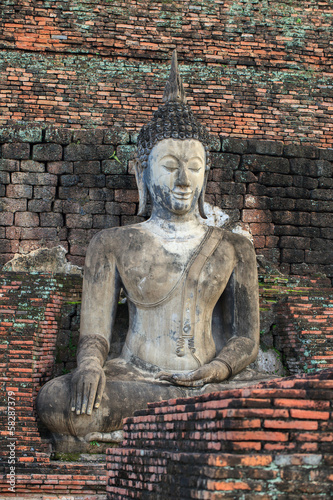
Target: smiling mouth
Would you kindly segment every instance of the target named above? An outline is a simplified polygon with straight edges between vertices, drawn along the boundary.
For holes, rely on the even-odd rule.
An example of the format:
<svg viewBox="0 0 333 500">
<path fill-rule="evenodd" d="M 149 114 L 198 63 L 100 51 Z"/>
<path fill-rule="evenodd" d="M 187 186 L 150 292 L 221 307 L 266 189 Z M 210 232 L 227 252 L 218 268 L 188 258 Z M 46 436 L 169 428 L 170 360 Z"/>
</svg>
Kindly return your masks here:
<svg viewBox="0 0 333 500">
<path fill-rule="evenodd" d="M 176 199 L 183 200 L 187 200 L 191 198 L 192 196 L 192 191 L 174 191 L 176 190 L 172 191 L 173 195 Z"/>
</svg>

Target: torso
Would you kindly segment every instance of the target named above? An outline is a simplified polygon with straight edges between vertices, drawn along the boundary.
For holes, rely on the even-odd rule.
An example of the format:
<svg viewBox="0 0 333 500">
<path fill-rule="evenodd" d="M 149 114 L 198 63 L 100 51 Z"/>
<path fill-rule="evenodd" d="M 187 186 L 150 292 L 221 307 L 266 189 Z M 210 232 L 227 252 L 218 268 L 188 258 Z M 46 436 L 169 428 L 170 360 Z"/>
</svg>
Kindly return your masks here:
<svg viewBox="0 0 333 500">
<path fill-rule="evenodd" d="M 208 238 L 207 227 L 195 238 L 177 240 L 166 238 L 149 230 L 143 223 L 118 229 L 115 233 L 112 246 L 125 292 L 129 298 L 130 323 L 124 353 L 128 358 L 129 352 L 144 361 L 165 370 L 192 370 L 214 358 L 216 351 L 211 329 L 212 312 L 229 279 L 235 264 L 235 254 L 233 246 L 223 237 L 222 230 L 215 229 L 215 235 L 219 232 L 219 243 L 210 257 L 204 261 L 197 284 L 187 280 L 187 292 L 190 304 L 196 303 L 192 311 L 186 313 L 191 317 L 192 331 L 196 331 L 191 341 L 188 333 L 184 340 L 179 340 L 183 336 L 184 316 L 187 311 L 183 307 L 185 285 L 189 267 L 189 263 L 193 262 Z"/>
</svg>

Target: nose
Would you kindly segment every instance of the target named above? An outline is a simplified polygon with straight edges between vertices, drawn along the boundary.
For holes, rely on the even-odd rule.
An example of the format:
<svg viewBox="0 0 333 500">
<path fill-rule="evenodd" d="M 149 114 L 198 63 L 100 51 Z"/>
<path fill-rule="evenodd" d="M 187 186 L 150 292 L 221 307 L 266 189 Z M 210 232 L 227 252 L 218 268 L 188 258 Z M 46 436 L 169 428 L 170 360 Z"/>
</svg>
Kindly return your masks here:
<svg viewBox="0 0 333 500">
<path fill-rule="evenodd" d="M 179 169 L 179 172 L 178 177 L 176 181 L 176 185 L 179 186 L 189 187 L 190 186 L 190 182 L 187 168 L 183 165 L 181 165 Z"/>
</svg>

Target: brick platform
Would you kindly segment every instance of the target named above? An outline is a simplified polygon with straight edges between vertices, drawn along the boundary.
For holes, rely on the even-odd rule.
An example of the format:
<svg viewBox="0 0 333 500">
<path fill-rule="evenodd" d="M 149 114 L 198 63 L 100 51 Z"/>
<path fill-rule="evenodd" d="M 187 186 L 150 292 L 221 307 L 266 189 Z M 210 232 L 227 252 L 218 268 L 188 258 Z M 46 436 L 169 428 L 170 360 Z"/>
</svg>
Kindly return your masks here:
<svg viewBox="0 0 333 500">
<path fill-rule="evenodd" d="M 332 431 L 333 387 L 333 370 L 329 369 L 312 376 L 306 375 L 278 380 L 244 389 L 225 391 L 193 398 L 172 400 L 148 404 L 148 410 L 136 412 L 133 418 L 126 419 L 124 423 L 124 441 L 121 448 L 109 450 L 107 458 L 108 496 L 109 500 L 145 499 L 164 500 L 178 498 L 183 499 L 240 499 L 244 500 L 328 498 L 332 493 L 333 437 Z"/>
</svg>

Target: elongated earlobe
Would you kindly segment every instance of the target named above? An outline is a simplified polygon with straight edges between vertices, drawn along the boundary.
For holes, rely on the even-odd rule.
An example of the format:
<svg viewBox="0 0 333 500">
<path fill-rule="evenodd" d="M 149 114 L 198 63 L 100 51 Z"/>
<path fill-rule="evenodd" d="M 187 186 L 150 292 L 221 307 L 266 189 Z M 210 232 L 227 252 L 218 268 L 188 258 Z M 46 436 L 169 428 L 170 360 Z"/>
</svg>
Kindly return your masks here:
<svg viewBox="0 0 333 500">
<path fill-rule="evenodd" d="M 146 212 L 148 192 L 145 180 L 144 179 L 144 170 L 141 165 L 141 163 L 138 159 L 135 163 L 135 174 L 139 195 L 139 206 L 137 215 L 142 216 L 146 214 Z"/>
<path fill-rule="evenodd" d="M 204 182 L 202 190 L 199 197 L 198 204 L 200 216 L 204 219 L 207 219 L 207 217 L 204 210 L 204 197 L 206 189 L 209 171 L 207 170 L 205 173 Z"/>
</svg>

